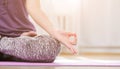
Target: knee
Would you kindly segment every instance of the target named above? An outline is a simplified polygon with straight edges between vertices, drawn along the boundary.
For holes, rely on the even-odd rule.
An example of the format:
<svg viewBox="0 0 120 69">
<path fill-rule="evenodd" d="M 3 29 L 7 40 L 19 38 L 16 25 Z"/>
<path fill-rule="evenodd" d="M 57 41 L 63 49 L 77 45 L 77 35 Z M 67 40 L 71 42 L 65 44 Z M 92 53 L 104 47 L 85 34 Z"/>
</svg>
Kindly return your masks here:
<svg viewBox="0 0 120 69">
<path fill-rule="evenodd" d="M 45 35 L 41 35 L 37 37 L 37 38 L 40 44 L 41 42 L 43 45 L 50 46 L 52 48 L 60 48 L 61 46 L 60 42 L 54 38 L 50 36 Z"/>
<path fill-rule="evenodd" d="M 41 44 L 45 47 L 43 48 L 47 47 L 46 48 L 49 52 L 53 52 L 57 54 L 60 50 L 61 46 L 60 42 L 54 38 L 50 36 L 44 35 L 42 35 L 38 37 L 38 39 L 40 43 Z"/>
<path fill-rule="evenodd" d="M 40 48 L 44 48 L 42 52 L 42 56 L 40 57 L 44 56 L 46 61 L 47 62 L 52 63 L 50 62 L 54 62 L 54 61 L 59 53 L 60 53 L 61 47 L 61 45 L 59 41 L 52 37 L 44 35 L 42 35 L 37 38 L 39 41 L 41 45 L 40 44 Z M 44 47 L 41 46 L 42 44 L 43 46 Z"/>
</svg>

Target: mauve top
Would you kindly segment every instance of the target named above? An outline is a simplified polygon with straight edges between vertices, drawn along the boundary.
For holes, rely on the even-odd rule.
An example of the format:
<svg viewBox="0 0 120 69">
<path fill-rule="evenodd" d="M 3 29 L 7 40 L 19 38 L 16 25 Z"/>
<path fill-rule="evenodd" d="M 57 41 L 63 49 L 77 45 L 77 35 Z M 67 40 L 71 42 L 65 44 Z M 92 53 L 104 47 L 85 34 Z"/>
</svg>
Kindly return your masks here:
<svg viewBox="0 0 120 69">
<path fill-rule="evenodd" d="M 28 18 L 28 14 L 25 7 L 25 1 L 27 0 L 0 0 L 0 35 L 12 37 L 16 37 L 20 36 L 23 32 L 34 31 L 35 31 L 35 27 L 33 25 L 29 20 Z"/>
</svg>

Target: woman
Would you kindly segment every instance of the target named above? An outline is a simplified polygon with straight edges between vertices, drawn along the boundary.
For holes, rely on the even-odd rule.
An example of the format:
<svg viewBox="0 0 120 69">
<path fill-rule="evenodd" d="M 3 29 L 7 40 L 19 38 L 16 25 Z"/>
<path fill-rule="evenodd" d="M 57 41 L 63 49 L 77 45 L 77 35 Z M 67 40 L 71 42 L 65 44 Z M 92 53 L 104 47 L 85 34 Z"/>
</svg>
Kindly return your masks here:
<svg viewBox="0 0 120 69">
<path fill-rule="evenodd" d="M 11 60 L 21 61 L 40 62 L 53 62 L 58 54 L 60 50 L 60 46 L 59 42 L 60 42 L 66 46 L 73 54 L 75 54 L 77 53 L 73 46 L 76 44 L 76 39 L 77 41 L 76 34 L 74 33 L 61 31 L 54 28 L 49 20 L 45 14 L 41 9 L 40 4 L 40 0 L 0 0 L 0 34 L 1 38 L 0 43 L 0 51 L 2 56 L 1 59 L 6 60 L 6 59 Z M 46 31 L 50 34 L 50 36 L 42 35 L 37 36 L 36 31 L 34 27 L 30 21 L 29 21 L 28 17 L 28 13 L 29 13 L 36 23 Z M 72 36 L 76 37 L 75 38 L 75 40 L 71 41 L 68 39 Z"/>
</svg>

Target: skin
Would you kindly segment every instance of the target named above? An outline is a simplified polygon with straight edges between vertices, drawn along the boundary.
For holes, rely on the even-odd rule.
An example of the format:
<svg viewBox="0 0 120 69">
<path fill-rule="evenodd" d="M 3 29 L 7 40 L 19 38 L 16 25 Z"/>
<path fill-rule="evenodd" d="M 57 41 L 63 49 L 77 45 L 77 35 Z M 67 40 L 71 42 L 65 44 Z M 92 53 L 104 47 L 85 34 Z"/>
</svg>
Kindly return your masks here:
<svg viewBox="0 0 120 69">
<path fill-rule="evenodd" d="M 50 21 L 46 15 L 42 10 L 40 6 L 40 0 L 26 0 L 26 8 L 28 12 L 37 24 L 41 27 L 52 36 L 56 39 L 58 40 L 70 50 L 72 54 L 77 54 L 77 50 L 73 47 L 77 44 L 77 37 L 75 33 L 70 32 L 66 32 L 62 30 L 57 30 L 55 29 Z M 37 35 L 36 32 L 32 31 L 28 32 L 26 32 L 21 35 L 33 36 L 36 36 Z M 74 37 L 74 41 L 73 39 L 72 41 L 68 38 L 72 37 L 70 36 Z"/>
</svg>

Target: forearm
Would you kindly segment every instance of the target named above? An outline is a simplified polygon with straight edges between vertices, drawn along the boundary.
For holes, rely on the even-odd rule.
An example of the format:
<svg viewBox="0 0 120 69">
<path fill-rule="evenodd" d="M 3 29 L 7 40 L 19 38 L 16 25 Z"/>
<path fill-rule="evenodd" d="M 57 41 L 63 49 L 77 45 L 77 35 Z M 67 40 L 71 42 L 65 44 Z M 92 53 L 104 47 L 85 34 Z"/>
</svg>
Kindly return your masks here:
<svg viewBox="0 0 120 69">
<path fill-rule="evenodd" d="M 52 35 L 52 34 L 54 31 L 55 30 L 52 24 L 44 12 L 42 11 L 40 6 L 36 5 L 27 5 L 26 7 L 28 12 L 37 24 L 40 26 L 51 35 Z M 34 9 L 33 10 L 33 8 L 34 8 Z"/>
</svg>

